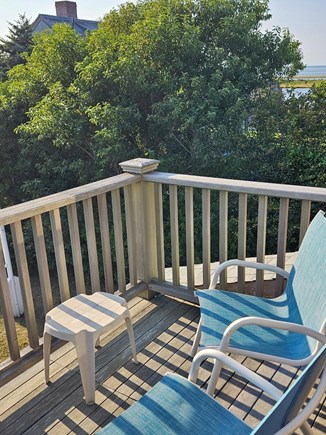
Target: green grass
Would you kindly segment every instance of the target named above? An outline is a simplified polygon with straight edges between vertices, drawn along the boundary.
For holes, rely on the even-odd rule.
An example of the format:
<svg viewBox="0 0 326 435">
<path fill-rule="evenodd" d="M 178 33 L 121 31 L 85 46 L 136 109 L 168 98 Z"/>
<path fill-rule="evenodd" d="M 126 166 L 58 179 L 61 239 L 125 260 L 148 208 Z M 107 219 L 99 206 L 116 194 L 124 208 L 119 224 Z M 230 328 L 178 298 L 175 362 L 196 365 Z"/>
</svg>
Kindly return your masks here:
<svg viewBox="0 0 326 435">
<path fill-rule="evenodd" d="M 9 358 L 9 350 L 6 335 L 4 320 L 2 315 L 0 313 L 0 362 L 1 362 Z M 25 326 L 23 325 L 18 321 L 15 322 L 16 328 L 18 344 L 20 349 L 22 349 L 28 346 L 28 339 L 27 330 Z"/>
<path fill-rule="evenodd" d="M 315 80 L 303 79 L 305 80 L 296 80 L 298 79 L 294 80 L 284 81 L 280 83 L 280 87 L 283 88 L 311 88 L 314 84 L 322 82 L 325 82 L 326 80 L 321 79 Z"/>
<path fill-rule="evenodd" d="M 44 320 L 44 316 L 41 292 L 39 281 L 36 275 L 30 277 L 33 296 L 33 301 L 38 333 L 39 337 L 42 337 L 43 333 Z M 20 317 L 15 319 L 15 324 L 19 349 L 25 349 L 29 344 L 27 329 L 24 314 Z M 0 306 L 0 363 L 9 358 L 9 350 L 6 335 L 5 325 Z M 60 302 L 60 293 L 57 278 L 54 274 L 51 276 L 52 292 L 55 306 Z M 70 280 L 70 286 L 71 294 L 74 295 L 76 291 L 72 284 L 72 280 Z"/>
</svg>

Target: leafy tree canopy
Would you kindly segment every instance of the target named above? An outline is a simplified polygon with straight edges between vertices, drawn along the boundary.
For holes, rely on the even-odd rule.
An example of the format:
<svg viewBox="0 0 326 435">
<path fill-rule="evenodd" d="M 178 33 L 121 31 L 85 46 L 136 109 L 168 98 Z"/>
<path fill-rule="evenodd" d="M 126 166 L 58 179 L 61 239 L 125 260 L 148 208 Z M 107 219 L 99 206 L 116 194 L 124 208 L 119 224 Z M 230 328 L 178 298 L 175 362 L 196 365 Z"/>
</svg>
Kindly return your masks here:
<svg viewBox="0 0 326 435">
<path fill-rule="evenodd" d="M 267 93 L 263 90 L 271 88 L 280 75 L 291 76 L 302 67 L 300 45 L 287 31 L 279 28 L 264 32 L 260 24 L 269 18 L 268 0 L 145 0 L 135 4 L 127 3 L 107 14 L 96 31 L 83 38 L 66 25 L 56 25 L 51 32 L 41 33 L 34 38 L 33 49 L 26 62 L 13 68 L 0 91 L 0 120 L 6 135 L 10 137 L 4 146 L 10 146 L 15 156 L 11 169 L 20 175 L 15 181 L 17 195 L 11 198 L 9 173 L 4 183 L 8 202 L 34 197 L 114 174 L 118 169 L 118 162 L 133 157 L 146 156 L 160 159 L 162 169 L 216 176 L 236 177 L 240 163 L 246 158 L 241 152 L 249 149 L 251 139 L 244 128 L 247 119 L 253 119 Z"/>
</svg>

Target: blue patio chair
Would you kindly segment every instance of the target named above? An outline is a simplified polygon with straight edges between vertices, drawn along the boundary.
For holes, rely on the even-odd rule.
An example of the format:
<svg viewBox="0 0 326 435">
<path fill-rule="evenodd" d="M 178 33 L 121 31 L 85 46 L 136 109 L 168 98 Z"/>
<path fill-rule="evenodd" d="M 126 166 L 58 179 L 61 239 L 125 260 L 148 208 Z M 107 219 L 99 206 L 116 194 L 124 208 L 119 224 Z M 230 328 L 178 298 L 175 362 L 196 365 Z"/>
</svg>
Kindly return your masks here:
<svg viewBox="0 0 326 435">
<path fill-rule="evenodd" d="M 235 260 L 229 260 L 219 266 L 213 274 L 209 290 L 200 290 L 196 292 L 199 300 L 201 317 L 192 349 L 192 356 L 197 352 L 198 346 L 202 348 L 216 348 L 224 352 L 230 352 L 244 355 L 258 359 L 267 360 L 297 366 L 306 365 L 316 353 L 320 347 L 316 341 L 316 330 L 325 335 L 326 325 L 326 216 L 320 211 L 315 217 L 308 228 L 290 273 L 274 266 Z M 284 293 L 278 297 L 270 299 L 220 290 L 214 290 L 221 272 L 227 267 L 234 264 L 242 266 L 271 270 L 280 274 L 288 279 Z M 209 395 L 214 392 L 209 390 Z"/>
<path fill-rule="evenodd" d="M 176 374 L 167 374 L 148 392 L 138 401 L 116 418 L 98 433 L 102 435 L 116 435 L 120 434 L 147 435 L 165 435 L 170 434 L 185 435 L 202 433 L 209 434 L 237 435 L 250 434 L 268 435 L 277 433 L 279 435 L 292 434 L 299 426 L 304 434 L 314 434 L 306 421 L 320 403 L 326 388 L 326 344 L 296 380 L 292 384 L 285 395 L 264 379 L 221 352 L 213 349 L 205 349 L 199 352 L 194 359 L 188 380 Z M 210 396 L 193 383 L 197 377 L 199 366 L 205 358 L 212 358 L 221 363 L 229 366 L 278 401 L 263 420 L 253 429 L 218 403 Z M 322 371 L 320 381 L 313 396 L 305 407 L 303 407 L 307 396 Z"/>
</svg>

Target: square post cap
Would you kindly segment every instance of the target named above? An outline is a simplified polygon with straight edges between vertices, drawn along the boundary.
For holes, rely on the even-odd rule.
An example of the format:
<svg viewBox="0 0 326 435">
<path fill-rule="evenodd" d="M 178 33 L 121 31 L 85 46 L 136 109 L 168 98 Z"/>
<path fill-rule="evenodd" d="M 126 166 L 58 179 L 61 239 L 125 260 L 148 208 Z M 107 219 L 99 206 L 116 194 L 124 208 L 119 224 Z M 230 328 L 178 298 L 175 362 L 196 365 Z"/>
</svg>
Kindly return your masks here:
<svg viewBox="0 0 326 435">
<path fill-rule="evenodd" d="M 136 158 L 131 160 L 123 162 L 119 164 L 123 171 L 126 172 L 133 174 L 143 174 L 154 171 L 156 170 L 160 162 L 159 160 L 150 159 L 142 158 Z"/>
</svg>

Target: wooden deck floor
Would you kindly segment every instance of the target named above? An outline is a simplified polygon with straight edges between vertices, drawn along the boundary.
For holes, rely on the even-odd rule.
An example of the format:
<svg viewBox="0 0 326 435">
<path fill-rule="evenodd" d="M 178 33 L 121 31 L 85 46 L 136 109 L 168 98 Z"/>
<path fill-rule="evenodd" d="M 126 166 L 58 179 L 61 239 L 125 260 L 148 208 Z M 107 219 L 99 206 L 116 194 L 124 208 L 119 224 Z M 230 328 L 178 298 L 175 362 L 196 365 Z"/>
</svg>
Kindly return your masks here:
<svg viewBox="0 0 326 435">
<path fill-rule="evenodd" d="M 134 325 L 140 364 L 137 365 L 130 360 L 131 354 L 127 335 L 123 327 L 104 337 L 96 354 L 96 404 L 87 407 L 84 401 L 75 350 L 69 343 L 51 354 L 51 383 L 48 387 L 44 383 L 43 363 L 41 361 L 0 389 L 0 433 L 13 435 L 46 433 L 60 435 L 71 433 L 82 434 L 90 434 L 102 427 L 138 399 L 159 380 L 164 373 L 171 371 L 187 376 L 191 363 L 189 356 L 193 337 L 198 323 L 199 315 L 198 307 L 159 295 L 150 301 L 137 298 L 129 303 Z M 216 399 L 246 421 L 249 425 L 254 426 L 272 405 L 272 400 L 255 388 L 248 385 L 242 378 L 227 370 L 223 370 L 216 392 Z M 279 388 L 286 389 L 297 373 L 297 369 L 270 363 L 263 363 L 242 357 L 234 357 L 247 366 L 269 379 Z M 325 401 L 311 417 L 310 422 L 316 434 L 325 434 L 326 408 Z M 200 371 L 199 384 L 204 385 L 209 378 L 208 363 Z"/>
</svg>

